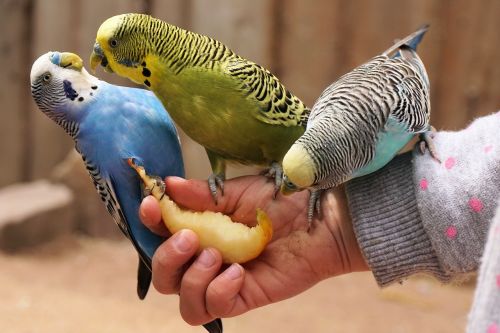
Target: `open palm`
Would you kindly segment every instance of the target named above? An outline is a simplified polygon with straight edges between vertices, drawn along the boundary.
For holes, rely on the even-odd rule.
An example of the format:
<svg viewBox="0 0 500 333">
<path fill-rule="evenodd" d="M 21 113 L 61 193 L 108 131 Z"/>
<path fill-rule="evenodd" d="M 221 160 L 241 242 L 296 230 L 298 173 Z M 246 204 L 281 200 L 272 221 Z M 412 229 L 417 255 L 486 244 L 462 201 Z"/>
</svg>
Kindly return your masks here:
<svg viewBox="0 0 500 333">
<path fill-rule="evenodd" d="M 307 231 L 307 215 L 308 192 L 303 192 L 287 197 L 279 195 L 276 199 L 272 199 L 274 186 L 267 178 L 260 176 L 245 176 L 226 181 L 224 195 L 219 197 L 218 206 L 214 203 L 205 181 L 171 177 L 166 180 L 167 194 L 182 207 L 198 211 L 208 210 L 219 211 L 231 216 L 234 221 L 250 224 L 255 224 L 256 207 L 263 209 L 273 221 L 273 239 L 259 257 L 241 266 L 234 264 L 221 273 L 222 263 L 220 254 L 214 249 L 205 250 L 191 265 L 191 261 L 198 248 L 198 239 L 194 233 L 186 230 L 173 235 L 157 251 L 153 259 L 153 283 L 158 291 L 167 294 L 179 293 L 181 314 L 188 323 L 195 325 L 203 324 L 217 317 L 231 317 L 261 306 L 294 296 L 325 278 L 366 268 L 353 233 L 343 191 L 338 189 L 328 191 L 322 201 L 322 220 L 315 220 L 313 230 Z M 161 221 L 159 206 L 153 198 L 146 198 L 141 206 L 141 215 L 144 223 L 152 230 L 163 235 L 168 234 Z"/>
</svg>

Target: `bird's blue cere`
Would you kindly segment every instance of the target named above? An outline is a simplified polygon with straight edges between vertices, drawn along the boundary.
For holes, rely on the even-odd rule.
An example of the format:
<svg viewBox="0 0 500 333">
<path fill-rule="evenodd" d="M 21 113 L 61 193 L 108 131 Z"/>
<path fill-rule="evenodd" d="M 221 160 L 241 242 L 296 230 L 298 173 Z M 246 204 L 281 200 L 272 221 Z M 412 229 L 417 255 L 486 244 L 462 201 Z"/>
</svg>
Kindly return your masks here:
<svg viewBox="0 0 500 333">
<path fill-rule="evenodd" d="M 61 59 L 61 53 L 59 52 L 54 52 L 50 54 L 49 58 L 52 63 L 58 66 L 59 66 Z"/>
</svg>

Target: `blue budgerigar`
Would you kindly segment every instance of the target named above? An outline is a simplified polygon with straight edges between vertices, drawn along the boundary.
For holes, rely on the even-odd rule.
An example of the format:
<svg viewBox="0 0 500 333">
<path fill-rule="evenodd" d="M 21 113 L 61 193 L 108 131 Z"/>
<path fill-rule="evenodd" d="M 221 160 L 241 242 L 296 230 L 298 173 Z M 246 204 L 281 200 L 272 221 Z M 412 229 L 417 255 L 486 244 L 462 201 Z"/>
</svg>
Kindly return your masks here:
<svg viewBox="0 0 500 333">
<path fill-rule="evenodd" d="M 307 188 L 311 190 L 308 219 L 312 221 L 314 209 L 319 210 L 319 196 L 322 190 L 336 186 L 350 179 L 372 173 L 385 165 L 416 137 L 421 137 L 433 156 L 437 159 L 432 143 L 432 133 L 430 123 L 430 111 L 429 82 L 424 65 L 416 52 L 416 47 L 429 27 L 425 26 L 407 37 L 397 42 L 382 54 L 346 74 L 327 88 L 321 95 L 312 108 L 305 133 L 295 142 L 285 156 L 283 162 L 284 179 L 282 185 L 282 193 L 288 193 Z"/>
<path fill-rule="evenodd" d="M 184 169 L 178 136 L 172 121 L 159 100 L 151 92 L 141 89 L 116 86 L 104 82 L 89 74 L 84 68 L 80 57 L 72 53 L 49 52 L 38 58 L 32 66 L 31 75 L 31 87 L 32 95 L 39 109 L 64 129 L 74 139 L 76 149 L 81 155 L 94 184 L 106 207 L 123 233 L 131 240 L 139 255 L 138 294 L 141 299 L 145 297 L 151 281 L 151 260 L 156 248 L 165 240 L 151 232 L 140 222 L 138 213 L 143 194 L 137 173 L 128 165 L 127 159 L 132 158 L 139 164 L 144 165 L 150 173 L 163 177 L 171 175 L 184 176 Z M 218 320 L 205 325 L 210 332 L 221 332 L 221 324 Z"/>
</svg>

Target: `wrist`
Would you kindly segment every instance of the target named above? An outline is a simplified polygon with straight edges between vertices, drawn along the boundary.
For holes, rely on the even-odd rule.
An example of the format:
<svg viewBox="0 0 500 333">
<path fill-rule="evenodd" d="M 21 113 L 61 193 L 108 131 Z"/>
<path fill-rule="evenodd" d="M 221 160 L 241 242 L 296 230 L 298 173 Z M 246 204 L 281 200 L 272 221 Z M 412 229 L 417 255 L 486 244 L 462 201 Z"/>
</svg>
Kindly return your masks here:
<svg viewBox="0 0 500 333">
<path fill-rule="evenodd" d="M 335 245 L 336 254 L 330 269 L 330 276 L 335 276 L 360 271 L 367 271 L 369 268 L 365 260 L 355 235 L 350 214 L 348 208 L 347 200 L 343 186 L 325 191 L 322 197 L 323 216 L 322 221 L 328 227 L 330 242 Z"/>
</svg>

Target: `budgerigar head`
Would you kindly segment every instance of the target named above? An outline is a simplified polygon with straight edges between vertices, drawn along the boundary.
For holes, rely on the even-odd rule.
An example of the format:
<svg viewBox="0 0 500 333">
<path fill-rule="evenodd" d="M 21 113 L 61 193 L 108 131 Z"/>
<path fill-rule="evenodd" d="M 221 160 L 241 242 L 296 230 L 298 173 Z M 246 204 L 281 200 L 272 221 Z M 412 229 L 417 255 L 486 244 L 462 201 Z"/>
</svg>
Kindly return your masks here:
<svg viewBox="0 0 500 333">
<path fill-rule="evenodd" d="M 93 99 L 95 91 L 98 87 L 100 81 L 88 73 L 83 66 L 82 60 L 77 54 L 66 52 L 49 52 L 37 58 L 32 67 L 30 76 L 32 97 L 42 112 L 62 126 L 69 121 L 78 121 L 82 113 L 83 105 Z"/>
<path fill-rule="evenodd" d="M 153 27 L 157 27 L 161 21 L 144 14 L 123 14 L 109 18 L 101 24 L 96 35 L 96 39 L 90 61 L 92 70 L 94 70 L 99 64 L 104 67 L 106 71 L 115 73 L 128 78 L 136 83 L 149 85 L 145 82 L 147 79 L 143 72 L 145 65 L 145 58 L 149 54 L 151 47 L 151 35 L 155 33 L 152 31 Z"/>
<path fill-rule="evenodd" d="M 313 160 L 308 152 L 302 144 L 298 143 L 294 143 L 284 157 L 282 164 L 283 170 L 283 180 L 281 188 L 281 192 L 285 195 L 308 188 L 314 185 L 315 179 L 315 166 Z"/>
</svg>

